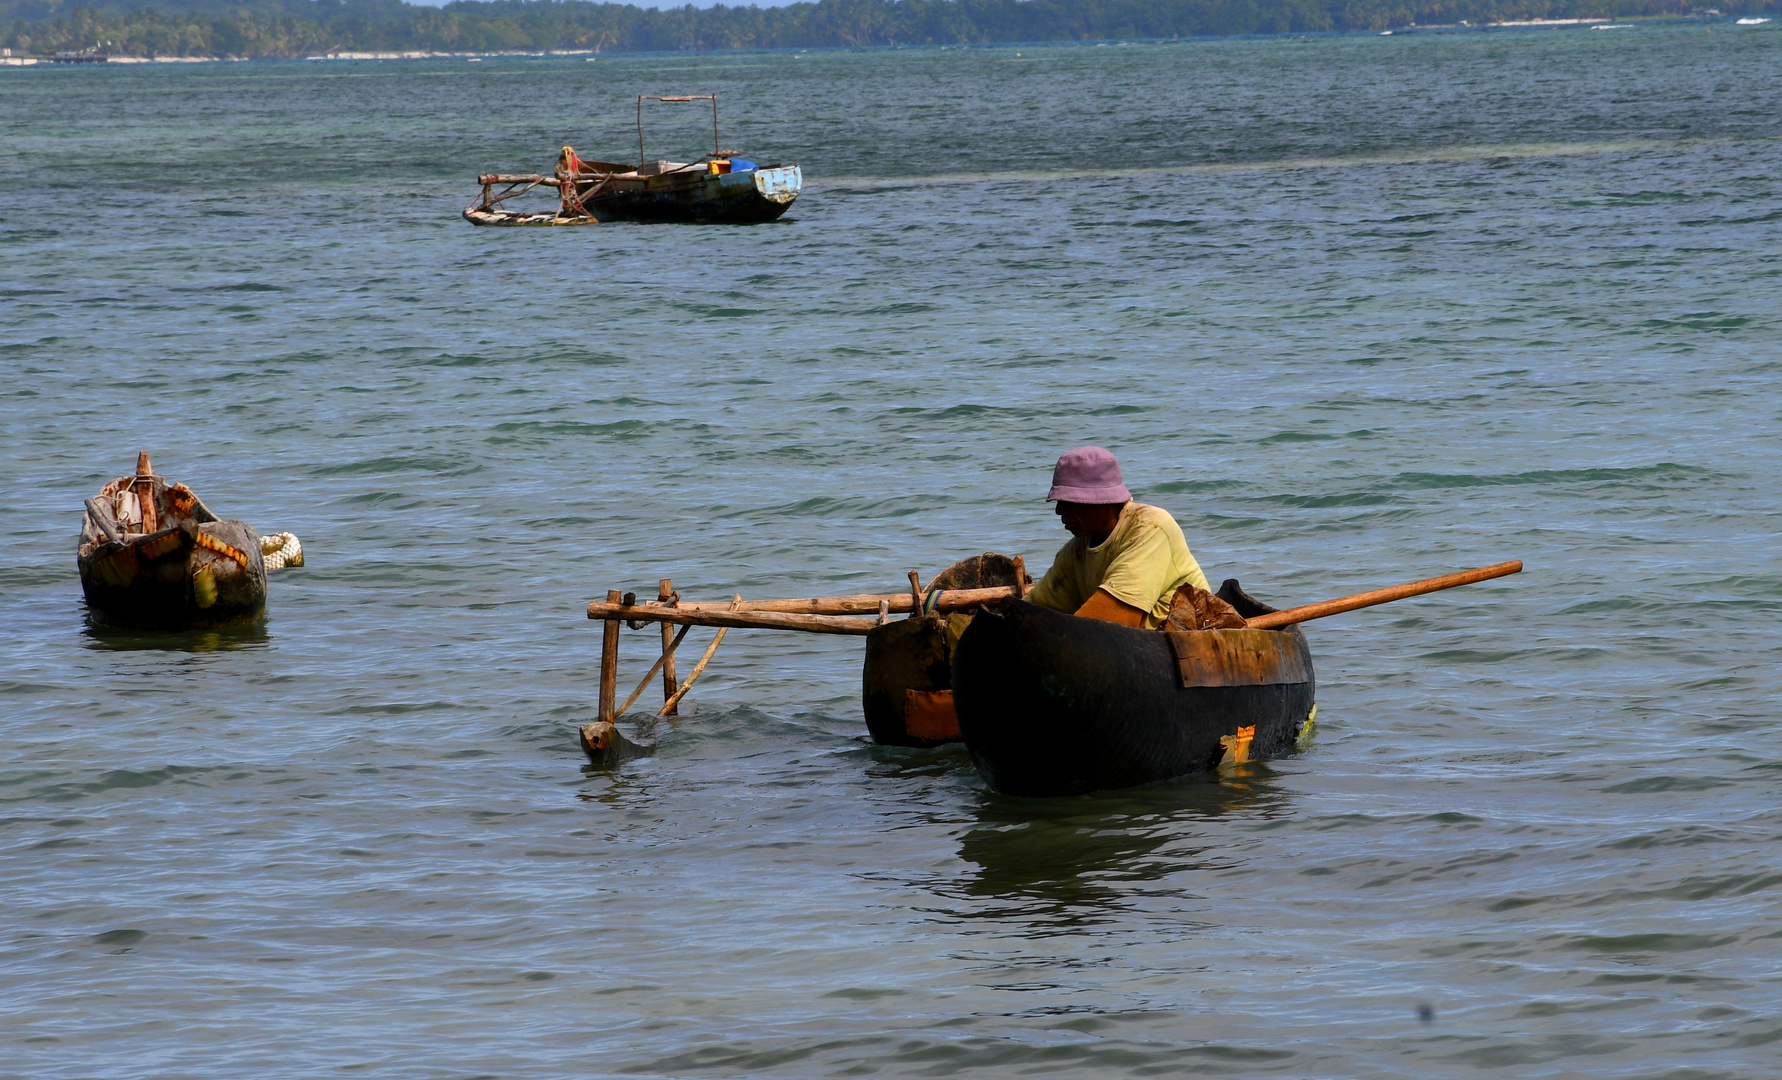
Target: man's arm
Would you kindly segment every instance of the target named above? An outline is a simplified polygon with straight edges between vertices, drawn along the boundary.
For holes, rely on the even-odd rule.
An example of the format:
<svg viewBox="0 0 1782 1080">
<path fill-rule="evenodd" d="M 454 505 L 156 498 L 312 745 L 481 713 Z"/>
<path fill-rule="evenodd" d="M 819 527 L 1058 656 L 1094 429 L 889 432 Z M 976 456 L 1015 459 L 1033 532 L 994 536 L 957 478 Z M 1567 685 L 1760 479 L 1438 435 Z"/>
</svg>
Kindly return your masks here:
<svg viewBox="0 0 1782 1080">
<path fill-rule="evenodd" d="M 1099 589 L 1073 613 L 1077 616 L 1099 620 L 1134 628 L 1145 628 L 1147 620 L 1147 613 L 1114 597 L 1104 589 Z"/>
<path fill-rule="evenodd" d="M 1055 556 L 1052 565 L 1038 582 L 1027 593 L 1025 599 L 1040 606 L 1067 613 L 1076 609 L 1082 603 L 1071 595 L 1074 591 L 1069 580 L 1074 563 L 1073 541 L 1066 543 Z"/>
</svg>

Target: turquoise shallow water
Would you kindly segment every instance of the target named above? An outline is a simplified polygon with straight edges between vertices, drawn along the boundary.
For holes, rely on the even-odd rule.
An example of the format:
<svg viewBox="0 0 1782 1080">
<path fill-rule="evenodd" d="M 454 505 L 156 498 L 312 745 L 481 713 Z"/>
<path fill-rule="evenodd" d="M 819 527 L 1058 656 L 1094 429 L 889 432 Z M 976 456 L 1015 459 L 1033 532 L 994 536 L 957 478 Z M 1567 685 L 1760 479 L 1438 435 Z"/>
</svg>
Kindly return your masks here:
<svg viewBox="0 0 1782 1080">
<path fill-rule="evenodd" d="M 0 1076 L 1122 1075 L 1750 1077 L 1771 1073 L 1778 1054 L 1778 608 L 1782 34 L 1693 27 L 984 50 L 0 71 L 0 445 L 10 478 L 0 657 Z M 1519 556 L 1524 575 L 1313 625 L 1321 730 L 1307 753 L 1239 774 L 1051 803 L 988 794 L 962 752 L 873 748 L 858 713 L 859 642 L 734 632 L 654 758 L 591 769 L 572 735 L 593 714 L 599 639 L 585 600 L 671 575 L 690 598 L 877 591 L 987 548 L 1045 561 L 1063 538 L 1041 498 L 1055 454 L 1085 441 L 1115 449 L 1139 495 L 1176 513 L 1207 572 L 1288 604 Z M 633 93 L 719 92 L 729 146 L 804 166 L 809 188 L 774 227 L 477 231 L 456 218 L 481 170 L 543 168 L 559 143 L 623 156 Z M 72 558 L 81 500 L 145 449 L 222 513 L 302 535 L 310 565 L 276 576 L 262 628 L 152 639 L 87 626 Z M 642 674 L 653 632 L 626 632 L 624 686 Z"/>
</svg>

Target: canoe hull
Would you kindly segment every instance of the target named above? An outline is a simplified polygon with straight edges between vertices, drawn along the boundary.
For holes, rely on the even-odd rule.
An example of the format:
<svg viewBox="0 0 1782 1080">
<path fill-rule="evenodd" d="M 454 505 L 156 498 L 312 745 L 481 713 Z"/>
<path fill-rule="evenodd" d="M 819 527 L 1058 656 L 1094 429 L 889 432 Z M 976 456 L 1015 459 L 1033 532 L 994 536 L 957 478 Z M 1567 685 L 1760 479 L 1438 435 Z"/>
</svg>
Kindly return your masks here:
<svg viewBox="0 0 1782 1080">
<path fill-rule="evenodd" d="M 1311 656 L 1297 626 L 1280 631 L 1195 631 L 1212 635 L 1264 635 L 1263 655 L 1248 664 L 1255 671 L 1206 676 L 1225 685 L 1180 685 L 1189 667 L 1164 632 L 1138 630 L 1054 612 L 1029 603 L 1009 603 L 979 615 L 961 637 L 952 664 L 954 701 L 964 741 L 981 776 L 994 791 L 1023 796 L 1059 796 L 1149 783 L 1215 768 L 1224 760 L 1262 760 L 1292 749 L 1316 698 Z"/>
<path fill-rule="evenodd" d="M 916 747 L 931 747 L 958 740 L 957 731 L 928 730 L 920 734 L 911 731 L 908 710 L 911 692 L 929 694 L 949 692 L 952 685 L 951 660 L 955 648 L 972 617 L 971 610 L 943 614 L 932 612 L 879 625 L 867 635 L 863 671 L 863 710 L 871 738 L 877 744 Z M 996 553 L 989 552 L 954 563 L 928 583 L 931 590 L 968 590 L 1012 585 L 1016 571 L 1014 560 Z"/>
<path fill-rule="evenodd" d="M 875 627 L 867 636 L 863 670 L 863 710 L 871 738 L 877 744 L 928 748 L 954 739 L 949 737 L 925 738 L 910 731 L 906 711 L 910 692 L 931 693 L 951 690 L 950 655 L 971 618 L 967 614 L 928 614 Z"/>
<path fill-rule="evenodd" d="M 252 527 L 241 521 L 215 521 L 167 529 L 123 543 L 102 542 L 84 550 L 77 558 L 83 592 L 94 620 L 107 625 L 154 629 L 193 629 L 235 624 L 259 618 L 265 613 L 266 573 L 258 535 Z M 201 534 L 245 557 L 246 565 L 239 564 L 235 558 L 199 544 Z"/>
<path fill-rule="evenodd" d="M 583 205 L 597 219 L 660 223 L 757 224 L 775 221 L 789 209 L 801 189 L 802 178 L 799 166 L 786 166 L 735 173 L 713 174 L 704 173 L 670 174 L 639 181 L 622 181 L 609 185 L 615 190 L 609 195 L 596 195 Z"/>
</svg>

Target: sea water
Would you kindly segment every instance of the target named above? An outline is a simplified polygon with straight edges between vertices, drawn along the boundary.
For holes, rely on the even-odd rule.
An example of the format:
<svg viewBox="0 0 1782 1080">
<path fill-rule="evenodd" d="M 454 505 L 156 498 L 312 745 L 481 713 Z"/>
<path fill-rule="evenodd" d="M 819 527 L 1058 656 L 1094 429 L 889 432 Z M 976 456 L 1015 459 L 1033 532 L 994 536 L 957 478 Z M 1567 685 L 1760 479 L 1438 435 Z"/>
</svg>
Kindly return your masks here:
<svg viewBox="0 0 1782 1080">
<path fill-rule="evenodd" d="M 1782 240 L 1782 33 L 1715 25 L 966 49 L 8 69 L 0 77 L 0 455 L 8 479 L 0 641 L 0 1075 L 24 1077 L 791 1075 L 1763 1076 L 1782 1053 L 1778 673 Z M 1518 557 L 1522 575 L 1311 624 L 1321 709 L 1309 749 L 1268 765 L 1122 792 L 1036 802 L 989 793 L 961 750 L 874 747 L 859 712 L 860 640 L 733 630 L 653 757 L 592 768 L 574 735 L 596 713 L 599 635 L 585 602 L 669 577 L 689 600 L 888 591 L 987 549 L 1045 567 L 1064 536 L 1043 499 L 1055 455 L 1088 442 L 1116 451 L 1136 494 L 1173 512 L 1205 570 L 1281 607 Z M 308 565 L 274 575 L 263 625 L 158 637 L 91 626 L 73 565 L 81 502 L 143 450 L 223 515 L 302 537 Z M 477 230 L 459 218 L 482 172 L 548 170 L 560 145 L 619 161 L 636 152 L 635 94 L 718 93 L 722 148 L 804 167 L 805 194 L 772 226 Z M 710 149 L 704 104 L 648 106 L 647 153 L 686 160 Z M 656 628 L 623 633 L 620 693 L 644 675 Z"/>
</svg>

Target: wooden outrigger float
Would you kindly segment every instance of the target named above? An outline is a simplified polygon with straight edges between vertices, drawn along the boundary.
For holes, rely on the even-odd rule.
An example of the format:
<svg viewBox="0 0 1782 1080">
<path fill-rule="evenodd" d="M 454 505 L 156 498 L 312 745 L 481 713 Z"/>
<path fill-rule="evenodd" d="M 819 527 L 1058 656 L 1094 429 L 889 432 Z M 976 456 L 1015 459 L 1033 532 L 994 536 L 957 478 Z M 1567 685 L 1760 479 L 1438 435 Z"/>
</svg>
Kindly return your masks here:
<svg viewBox="0 0 1782 1080">
<path fill-rule="evenodd" d="M 862 701 L 870 733 L 878 743 L 921 747 L 962 740 L 985 783 L 1001 793 L 1048 796 L 1148 783 L 1226 764 L 1267 759 L 1291 749 L 1307 732 L 1316 714 L 1313 666 L 1301 622 L 1515 573 L 1523 566 L 1513 561 L 1282 611 L 1258 602 L 1230 578 L 1217 594 L 1237 613 L 1228 624 L 1141 631 L 1021 603 L 1032 584 L 1022 560 L 989 553 L 956 564 L 924 586 L 912 570 L 909 592 L 716 603 L 685 603 L 663 578 L 654 602 L 615 590 L 587 606 L 588 618 L 603 622 L 599 718 L 579 729 L 583 748 L 594 762 L 618 760 L 649 749 L 624 737 L 615 724 L 662 671 L 664 702 L 657 716 L 672 716 L 731 628 L 753 628 L 867 637 Z M 620 624 L 660 626 L 661 654 L 622 706 L 616 703 Z M 684 683 L 676 680 L 674 653 L 692 626 L 715 626 L 717 633 Z"/>
<path fill-rule="evenodd" d="M 564 147 L 554 174 L 485 174 L 477 178 L 483 189 L 481 201 L 465 209 L 462 215 L 473 224 L 487 226 L 573 226 L 612 221 L 754 224 L 774 221 L 785 213 L 802 189 L 802 172 L 798 165 L 757 165 L 719 147 L 716 95 L 649 96 L 637 95 L 638 164 L 634 165 L 580 158 L 570 147 Z M 643 136 L 643 102 L 712 102 L 713 152 L 694 162 L 648 161 Z M 559 204 L 556 210 L 527 212 L 502 208 L 502 204 L 548 184 L 558 190 Z"/>
</svg>

